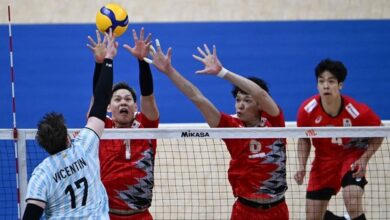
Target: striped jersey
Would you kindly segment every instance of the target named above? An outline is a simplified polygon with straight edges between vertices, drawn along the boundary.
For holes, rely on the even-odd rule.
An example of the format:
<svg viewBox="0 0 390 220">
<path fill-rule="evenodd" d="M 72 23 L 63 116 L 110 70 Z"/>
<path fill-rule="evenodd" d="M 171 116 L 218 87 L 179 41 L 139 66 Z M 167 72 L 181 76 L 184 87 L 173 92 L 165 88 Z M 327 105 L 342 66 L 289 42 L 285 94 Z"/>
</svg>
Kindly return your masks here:
<svg viewBox="0 0 390 220">
<path fill-rule="evenodd" d="M 108 214 L 108 200 L 106 192 L 100 178 L 100 168 L 98 154 L 99 138 L 95 132 L 88 128 L 83 128 L 80 132 L 69 148 L 58 153 L 48 157 L 35 168 L 29 181 L 27 190 L 26 201 L 31 199 L 41 201 L 46 203 L 44 214 L 47 219 L 109 219 Z"/>
</svg>

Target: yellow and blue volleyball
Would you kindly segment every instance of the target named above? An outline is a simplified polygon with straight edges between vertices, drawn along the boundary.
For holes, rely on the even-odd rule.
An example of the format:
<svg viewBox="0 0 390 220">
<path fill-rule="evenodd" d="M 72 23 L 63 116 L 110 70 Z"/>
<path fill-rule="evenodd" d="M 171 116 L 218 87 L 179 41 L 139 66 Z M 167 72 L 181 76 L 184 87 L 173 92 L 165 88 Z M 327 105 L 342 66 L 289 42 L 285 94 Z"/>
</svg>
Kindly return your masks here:
<svg viewBox="0 0 390 220">
<path fill-rule="evenodd" d="M 108 33 L 110 28 L 112 29 L 116 37 L 118 37 L 123 34 L 126 30 L 128 26 L 129 22 L 128 19 L 128 15 L 125 9 L 119 5 L 114 3 L 111 3 L 104 6 L 97 12 L 96 19 L 96 23 L 97 29 L 103 33 L 106 32 Z"/>
</svg>

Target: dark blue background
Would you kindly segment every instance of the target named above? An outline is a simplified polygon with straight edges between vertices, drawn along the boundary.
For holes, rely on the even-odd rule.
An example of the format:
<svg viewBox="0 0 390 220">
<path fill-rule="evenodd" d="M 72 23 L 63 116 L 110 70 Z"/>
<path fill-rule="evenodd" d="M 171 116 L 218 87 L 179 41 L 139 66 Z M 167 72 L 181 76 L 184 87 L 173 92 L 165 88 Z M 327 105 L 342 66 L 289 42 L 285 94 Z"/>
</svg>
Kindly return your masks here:
<svg viewBox="0 0 390 220">
<path fill-rule="evenodd" d="M 287 121 L 294 121 L 297 109 L 302 101 L 317 92 L 314 74 L 314 68 L 320 60 L 328 57 L 342 60 L 350 71 L 344 86 L 343 93 L 350 95 L 372 107 L 381 119 L 390 120 L 390 102 L 388 88 L 390 80 L 390 20 L 356 20 L 349 21 L 247 22 L 201 23 L 154 23 L 142 24 L 148 32 L 152 32 L 154 38 L 159 38 L 165 51 L 169 45 L 173 47 L 173 63 L 180 72 L 197 86 L 221 110 L 230 113 L 234 112 L 234 100 L 230 94 L 231 86 L 228 82 L 212 76 L 198 76 L 193 73 L 203 66 L 191 57 L 192 53 L 197 53 L 196 48 L 204 43 L 217 45 L 220 59 L 226 68 L 246 76 L 252 75 L 261 77 L 269 83 L 271 94 L 285 112 Z M 94 61 L 91 53 L 86 46 L 88 34 L 94 36 L 95 25 L 91 24 L 55 25 L 13 25 L 13 31 L 17 124 L 18 128 L 35 128 L 37 122 L 46 111 L 58 111 L 64 113 L 70 127 L 82 127 L 85 123 L 85 117 L 91 93 L 91 83 Z M 161 122 L 166 123 L 191 122 L 204 122 L 199 112 L 173 85 L 166 76 L 153 69 L 155 93 L 161 114 Z M 1 193 L 0 212 L 3 217 L 9 219 L 16 219 L 16 208 L 15 163 L 12 141 L 2 141 L 0 148 Z M 8 25 L 0 25 L 0 128 L 12 128 L 11 88 L 10 83 Z M 136 60 L 122 47 L 115 61 L 115 81 L 125 80 L 138 89 L 138 66 Z M 38 162 L 42 160 L 44 153 L 28 153 L 29 174 Z M 131 32 L 129 31 L 117 40 L 122 44 L 126 43 L 132 44 Z M 131 24 L 130 28 L 140 29 L 141 24 Z"/>
<path fill-rule="evenodd" d="M 390 100 L 388 94 L 387 85 L 390 81 L 390 20 L 372 21 L 360 20 L 355 21 L 253 22 L 191 23 L 154 23 L 142 24 L 148 32 L 153 33 L 153 38 L 159 38 L 165 51 L 169 45 L 173 47 L 173 63 L 181 73 L 196 85 L 221 111 L 234 112 L 234 101 L 230 94 L 231 86 L 228 82 L 212 76 L 199 76 L 193 73 L 203 66 L 191 57 L 192 53 L 197 53 L 196 48 L 204 43 L 216 44 L 220 59 L 226 68 L 246 76 L 251 75 L 262 77 L 269 83 L 272 96 L 284 110 L 288 121 L 294 121 L 297 109 L 302 101 L 309 96 L 317 93 L 313 68 L 322 59 L 327 57 L 343 60 L 349 71 L 343 93 L 350 95 L 372 107 L 382 119 L 390 120 Z M 95 25 L 91 24 L 63 25 L 14 25 L 13 30 L 17 125 L 21 128 L 34 128 L 38 120 L 47 111 L 59 111 L 64 113 L 70 127 L 80 127 L 84 125 L 91 92 L 91 81 L 94 64 L 92 54 L 86 46 L 88 34 L 94 36 Z M 173 85 L 166 76 L 152 68 L 154 77 L 155 93 L 161 114 L 161 122 L 166 123 L 191 122 L 204 122 L 198 111 Z M 0 27 L 0 128 L 12 128 L 11 95 L 8 44 L 8 27 L 4 25 Z M 138 66 L 136 61 L 124 48 L 120 48 L 115 64 L 115 81 L 125 80 L 138 89 Z M 118 38 L 119 44 L 132 43 L 131 31 Z M 140 29 L 141 24 L 131 24 L 129 28 Z"/>
</svg>

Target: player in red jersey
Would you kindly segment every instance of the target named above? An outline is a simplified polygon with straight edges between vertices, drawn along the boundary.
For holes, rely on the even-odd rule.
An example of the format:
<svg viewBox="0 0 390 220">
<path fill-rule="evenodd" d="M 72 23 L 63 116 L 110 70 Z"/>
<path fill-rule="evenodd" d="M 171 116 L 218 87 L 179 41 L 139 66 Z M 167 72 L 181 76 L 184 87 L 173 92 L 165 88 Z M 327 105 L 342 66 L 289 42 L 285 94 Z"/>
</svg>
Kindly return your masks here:
<svg viewBox="0 0 390 220">
<path fill-rule="evenodd" d="M 109 198 L 110 219 L 119 220 L 124 219 L 129 220 L 149 220 L 154 219 L 148 209 L 151 205 L 154 182 L 154 161 L 156 153 L 156 140 L 141 140 L 101 140 L 99 154 L 101 166 L 101 177 Z M 153 80 L 149 65 L 143 59 L 149 51 L 151 34 L 144 38 L 144 30 L 142 27 L 139 39 L 135 30 L 133 29 L 134 47 L 125 44 L 124 46 L 132 55 L 138 59 L 139 65 L 139 77 L 141 93 L 141 110 L 139 111 L 137 106 L 135 90 L 123 82 L 115 84 L 112 91 L 112 95 L 108 110 L 111 114 L 111 118 L 107 116 L 105 123 L 105 128 L 157 128 L 159 123 L 159 113 L 153 92 Z M 98 76 L 102 55 L 105 54 L 104 48 L 105 40 L 101 41 L 99 33 L 97 31 L 97 43 L 90 36 L 89 38 L 91 45 L 88 45 L 94 53 L 96 63 L 94 77 L 94 82 Z"/>
<path fill-rule="evenodd" d="M 289 218 L 288 208 L 285 199 L 284 194 L 287 189 L 285 164 L 286 160 L 285 139 L 223 139 L 230 153 L 231 158 L 228 176 L 234 195 L 237 199 L 233 207 L 231 219 L 260 220 L 284 220 Z M 233 95 L 235 99 L 236 114 L 232 116 L 221 112 L 190 82 L 183 77 L 171 64 L 171 48 L 168 49 L 167 54 L 163 54 L 158 41 L 156 39 L 157 51 L 151 51 L 152 60 L 147 60 L 152 63 L 172 81 L 199 109 L 210 127 L 284 127 L 285 123 L 282 111 L 268 93 L 268 89 L 264 82 L 257 78 L 245 78 L 224 68 L 218 59 L 215 46 L 212 53 L 205 44 L 203 49 L 197 48 L 202 57 L 195 56 L 193 57 L 203 63 L 206 68 L 196 73 L 203 74 L 216 75 L 234 84 Z"/>
<path fill-rule="evenodd" d="M 368 161 L 380 146 L 383 138 L 314 138 L 310 140 L 309 138 L 302 138 L 298 140 L 298 148 L 299 168 L 295 175 L 295 179 L 298 184 L 302 184 L 306 171 L 306 165 L 310 150 L 312 144 L 315 148 L 315 154 L 310 174 L 306 197 L 306 209 L 307 219 L 345 219 L 341 217 L 334 216 L 331 212 L 326 210 L 330 199 L 334 195 L 343 187 L 343 199 L 349 215 L 353 220 L 361 220 L 366 219 L 363 209 L 362 201 L 364 186 L 368 183 L 365 177 Z M 339 127 L 362 126 L 381 126 L 381 119 L 366 105 L 358 102 L 351 98 L 340 93 L 347 74 L 347 71 L 342 62 L 328 59 L 324 59 L 318 64 L 315 70 L 319 95 L 314 96 L 304 101 L 299 109 L 297 123 L 299 127 L 311 127 L 330 126 Z"/>
</svg>

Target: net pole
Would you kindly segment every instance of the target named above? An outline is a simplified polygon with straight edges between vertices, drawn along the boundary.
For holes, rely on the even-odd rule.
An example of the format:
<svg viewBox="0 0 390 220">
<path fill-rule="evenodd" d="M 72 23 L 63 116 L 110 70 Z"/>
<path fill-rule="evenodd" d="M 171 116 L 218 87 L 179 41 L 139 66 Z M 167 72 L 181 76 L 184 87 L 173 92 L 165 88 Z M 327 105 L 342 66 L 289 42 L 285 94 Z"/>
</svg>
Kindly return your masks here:
<svg viewBox="0 0 390 220">
<path fill-rule="evenodd" d="M 13 137 L 14 145 L 15 157 L 16 177 L 17 199 L 18 215 L 18 219 L 21 219 L 20 200 L 21 202 L 20 194 L 19 179 L 20 181 L 19 174 L 19 168 L 18 163 L 19 165 L 18 150 L 18 134 L 16 120 L 16 114 L 15 83 L 13 57 L 13 40 L 12 35 L 11 14 L 11 7 L 9 3 L 8 8 L 8 24 L 9 40 L 9 44 L 10 66 L 11 83 L 12 95 L 12 107 L 13 129 Z"/>
</svg>

